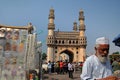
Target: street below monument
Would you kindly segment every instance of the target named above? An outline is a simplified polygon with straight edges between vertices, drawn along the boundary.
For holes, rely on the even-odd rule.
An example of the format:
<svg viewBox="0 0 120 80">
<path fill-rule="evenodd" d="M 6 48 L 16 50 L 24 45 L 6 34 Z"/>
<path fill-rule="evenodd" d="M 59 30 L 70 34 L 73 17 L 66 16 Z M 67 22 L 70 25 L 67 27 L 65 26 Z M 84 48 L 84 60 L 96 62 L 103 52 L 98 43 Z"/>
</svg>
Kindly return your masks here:
<svg viewBox="0 0 120 80">
<path fill-rule="evenodd" d="M 77 71 L 73 73 L 73 79 L 69 78 L 69 77 L 67 73 L 65 74 L 58 74 L 54 73 L 50 74 L 44 74 L 43 76 L 43 80 L 80 80 L 80 73 L 81 75 L 80 71 Z"/>
</svg>

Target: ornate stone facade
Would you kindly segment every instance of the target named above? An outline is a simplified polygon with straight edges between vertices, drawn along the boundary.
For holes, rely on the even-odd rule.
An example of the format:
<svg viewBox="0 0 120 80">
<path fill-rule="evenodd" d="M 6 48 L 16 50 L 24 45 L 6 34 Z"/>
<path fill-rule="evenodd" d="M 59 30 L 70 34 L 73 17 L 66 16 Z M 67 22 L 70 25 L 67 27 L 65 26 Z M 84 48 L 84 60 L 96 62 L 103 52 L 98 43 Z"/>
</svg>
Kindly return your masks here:
<svg viewBox="0 0 120 80">
<path fill-rule="evenodd" d="M 79 21 L 80 25 L 79 26 L 79 31 L 77 28 L 77 24 L 75 21 L 73 24 L 73 31 L 66 31 L 68 32 L 62 31 L 54 31 L 55 27 L 54 20 L 55 18 L 54 13 L 54 9 L 50 9 L 49 17 L 48 20 L 49 18 L 48 29 L 47 44 L 47 61 L 51 60 L 50 61 L 66 60 L 74 62 L 83 62 L 85 59 L 86 54 L 86 50 L 87 40 L 85 34 L 85 28 L 86 30 L 84 23 L 84 12 L 81 10 L 80 9 L 79 16 Z"/>
</svg>

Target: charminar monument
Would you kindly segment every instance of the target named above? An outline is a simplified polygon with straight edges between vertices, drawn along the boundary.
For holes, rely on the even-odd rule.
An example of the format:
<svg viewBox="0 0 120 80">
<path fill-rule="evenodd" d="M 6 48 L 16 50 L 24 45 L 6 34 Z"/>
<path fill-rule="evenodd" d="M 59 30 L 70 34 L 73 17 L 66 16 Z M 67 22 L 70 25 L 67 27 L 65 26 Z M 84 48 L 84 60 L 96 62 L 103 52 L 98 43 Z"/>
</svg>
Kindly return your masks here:
<svg viewBox="0 0 120 80">
<path fill-rule="evenodd" d="M 85 32 L 86 28 L 84 22 L 84 14 L 83 10 L 80 10 L 79 15 L 79 19 L 78 17 L 79 23 L 79 27 L 77 27 L 77 23 L 75 21 L 73 24 L 73 31 L 53 31 L 55 30 L 55 26 L 54 19 L 55 19 L 54 10 L 52 7 L 50 10 L 48 20 L 49 18 L 48 29 L 47 44 L 47 61 L 53 61 L 66 60 L 74 62 L 84 62 L 84 61 L 86 57 L 86 53 L 87 39 L 85 35 Z"/>
</svg>

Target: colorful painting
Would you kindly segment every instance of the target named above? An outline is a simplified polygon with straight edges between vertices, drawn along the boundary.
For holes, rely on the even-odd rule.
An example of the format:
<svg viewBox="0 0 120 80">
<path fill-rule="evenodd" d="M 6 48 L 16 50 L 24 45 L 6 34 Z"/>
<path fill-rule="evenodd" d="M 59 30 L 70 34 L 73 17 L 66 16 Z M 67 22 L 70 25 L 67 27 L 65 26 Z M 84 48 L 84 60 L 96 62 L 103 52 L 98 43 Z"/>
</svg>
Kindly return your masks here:
<svg viewBox="0 0 120 80">
<path fill-rule="evenodd" d="M 3 47 L 1 47 L 0 52 L 1 53 L 3 54 L 0 54 L 0 57 L 3 57 L 1 58 L 0 59 L 1 63 L 0 68 L 1 66 L 0 71 L 1 72 L 0 74 L 1 78 L 0 76 L 1 79 L 0 80 L 26 80 L 25 77 L 26 79 L 25 66 L 25 55 L 26 47 L 25 49 L 27 38 L 27 34 L 28 36 L 27 30 L 24 30 L 24 34 L 23 35 L 23 30 L 19 30 L 15 31 L 15 30 L 10 31 L 6 31 L 6 33 L 3 32 L 5 31 L 0 30 L 0 35 L 2 36 L 4 35 L 6 39 L 5 38 L 6 42 L 5 40 L 4 50 Z M 0 43 L 2 44 L 4 42 L 2 40 Z M 2 46 L 4 45 L 0 45 Z"/>
</svg>

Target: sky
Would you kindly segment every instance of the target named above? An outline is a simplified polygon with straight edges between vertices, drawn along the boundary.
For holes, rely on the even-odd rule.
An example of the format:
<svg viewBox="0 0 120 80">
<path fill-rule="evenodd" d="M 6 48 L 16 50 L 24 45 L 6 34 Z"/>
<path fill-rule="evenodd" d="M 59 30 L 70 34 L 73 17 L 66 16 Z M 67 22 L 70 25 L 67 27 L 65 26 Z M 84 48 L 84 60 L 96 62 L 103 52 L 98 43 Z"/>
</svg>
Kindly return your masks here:
<svg viewBox="0 0 120 80">
<path fill-rule="evenodd" d="M 72 31 L 73 27 L 73 22 L 76 21 L 79 26 L 78 15 L 79 17 L 79 11 L 82 9 L 84 12 L 86 29 L 85 34 L 87 38 L 87 42 L 86 53 L 89 55 L 95 53 L 94 48 L 96 38 L 104 36 L 108 38 L 109 38 L 110 44 L 110 54 L 114 52 L 120 51 L 120 47 L 114 46 L 116 45 L 112 42 L 117 35 L 120 34 L 120 8 L 120 0 L 0 0 L 0 24 L 14 26 L 24 26 L 31 22 L 33 26 L 37 27 L 35 32 L 39 33 L 38 38 L 38 40 L 42 41 L 42 44 L 43 52 L 46 52 L 47 47 L 46 46 L 46 39 L 48 31 L 48 19 L 49 11 L 52 7 L 55 11 L 55 21 L 54 19 L 55 26 L 55 30 L 66 31 Z"/>
</svg>

